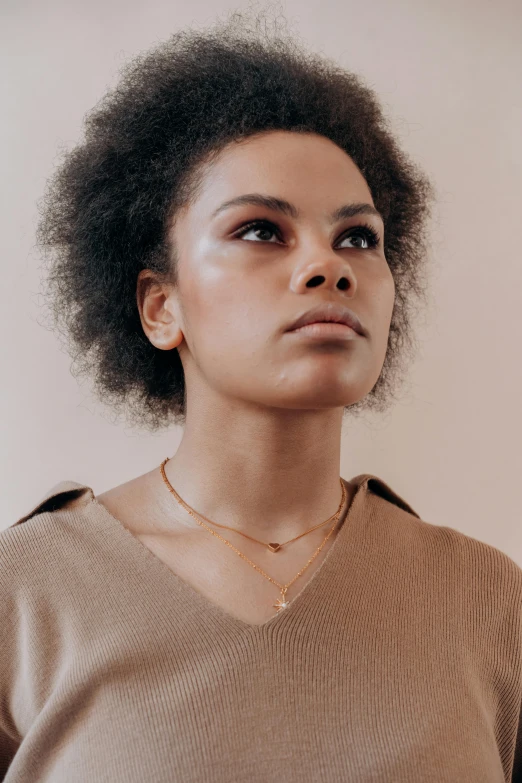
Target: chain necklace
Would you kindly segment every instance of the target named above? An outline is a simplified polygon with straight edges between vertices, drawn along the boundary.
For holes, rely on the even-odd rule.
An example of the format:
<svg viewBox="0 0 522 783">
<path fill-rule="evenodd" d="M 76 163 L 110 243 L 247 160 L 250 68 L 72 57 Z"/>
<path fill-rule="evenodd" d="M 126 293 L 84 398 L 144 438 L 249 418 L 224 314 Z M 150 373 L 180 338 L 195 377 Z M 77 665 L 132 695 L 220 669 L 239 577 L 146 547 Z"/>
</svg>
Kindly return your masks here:
<svg viewBox="0 0 522 783">
<path fill-rule="evenodd" d="M 208 527 L 200 520 L 194 511 L 183 501 L 167 478 L 164 467 L 169 458 L 166 458 L 160 465 L 161 476 L 168 489 L 175 498 L 196 521 L 202 527 L 226 544 L 261 574 L 280 589 L 281 597 L 274 606 L 278 612 L 287 607 L 289 603 L 286 599 L 286 593 L 288 589 L 306 569 L 320 552 L 334 531 L 346 498 L 346 489 L 341 478 L 342 497 L 338 510 L 333 516 L 302 534 L 282 544 L 261 542 L 234 528 L 214 522 L 203 517 L 207 521 L 219 527 L 237 532 L 254 541 L 268 547 L 269 551 L 276 552 L 282 547 L 315 530 L 335 518 L 334 524 L 319 547 L 306 564 L 292 580 L 285 585 L 281 585 L 269 576 L 236 548 L 230 542 Z"/>
</svg>

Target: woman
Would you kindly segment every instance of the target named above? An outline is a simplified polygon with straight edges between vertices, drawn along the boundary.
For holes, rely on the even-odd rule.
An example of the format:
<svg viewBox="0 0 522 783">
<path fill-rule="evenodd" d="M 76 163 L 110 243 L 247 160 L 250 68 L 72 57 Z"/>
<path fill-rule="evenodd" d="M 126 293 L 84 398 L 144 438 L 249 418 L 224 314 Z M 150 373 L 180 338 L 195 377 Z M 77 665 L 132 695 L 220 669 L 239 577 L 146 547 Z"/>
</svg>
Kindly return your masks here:
<svg viewBox="0 0 522 783">
<path fill-rule="evenodd" d="M 506 554 L 453 529 L 428 523 L 386 483 L 369 473 L 345 481 L 339 474 L 343 415 L 383 409 L 393 396 L 411 340 L 412 304 L 423 292 L 431 184 L 398 147 L 372 92 L 361 79 L 277 36 L 265 40 L 236 14 L 208 33 L 181 32 L 127 68 L 119 86 L 87 119 L 86 140 L 68 155 L 47 194 L 38 240 L 51 259 L 48 294 L 56 322 L 66 329 L 77 368 L 94 376 L 100 396 L 152 431 L 176 422 L 184 427 L 177 453 L 146 473 L 97 496 L 90 486 L 65 479 L 0 535 L 2 605 L 0 770 L 8 783 L 98 781 L 217 781 L 424 781 L 471 783 L 522 779 L 520 720 L 522 693 L 522 571 Z"/>
</svg>

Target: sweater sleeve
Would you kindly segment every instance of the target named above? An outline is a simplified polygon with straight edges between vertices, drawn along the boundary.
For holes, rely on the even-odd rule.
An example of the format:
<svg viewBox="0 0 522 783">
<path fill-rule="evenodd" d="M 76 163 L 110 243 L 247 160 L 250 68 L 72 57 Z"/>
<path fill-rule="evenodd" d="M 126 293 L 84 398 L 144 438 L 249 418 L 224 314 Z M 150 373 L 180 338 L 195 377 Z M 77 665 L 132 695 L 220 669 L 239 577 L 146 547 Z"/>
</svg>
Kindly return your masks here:
<svg viewBox="0 0 522 783">
<path fill-rule="evenodd" d="M 12 550 L 9 546 L 10 536 L 8 531 L 1 531 L 0 536 L 0 781 L 4 781 L 9 767 L 21 743 L 21 738 L 13 721 L 11 713 L 13 688 L 16 676 L 20 676 L 18 662 L 18 648 L 16 610 L 14 596 L 15 591 L 16 575 L 10 567 Z"/>
<path fill-rule="evenodd" d="M 38 528 L 26 529 L 25 522 L 40 515 L 44 523 L 47 517 L 44 513 L 68 506 L 72 507 L 90 503 L 94 497 L 92 489 L 86 485 L 63 480 L 47 491 L 42 499 L 34 504 L 26 514 L 0 532 L 0 783 L 5 779 L 9 768 L 23 740 L 19 727 L 27 724 L 27 716 L 30 712 L 26 695 L 32 681 L 28 683 L 28 672 L 36 676 L 39 672 L 38 661 L 33 658 L 34 650 L 27 635 L 28 622 L 25 613 L 31 601 L 27 596 L 27 589 L 31 590 L 33 551 L 38 545 L 34 543 L 38 538 Z M 17 705 L 17 716 L 13 716 L 13 705 Z M 38 648 L 44 661 L 47 653 Z M 45 529 L 40 534 L 46 538 Z"/>
<path fill-rule="evenodd" d="M 20 744 L 20 739 L 9 714 L 10 688 L 13 673 L 12 669 L 13 631 L 12 623 L 8 621 L 6 609 L 8 602 L 3 595 L 0 602 L 3 608 L 0 614 L 0 626 L 2 630 L 0 642 L 0 781 L 4 780 L 12 760 Z M 2 588 L 0 593 L 5 593 Z"/>
<path fill-rule="evenodd" d="M 9 767 L 18 747 L 19 743 L 2 727 L 0 730 L 0 781 L 4 781 Z"/>
<path fill-rule="evenodd" d="M 17 658 L 14 653 L 16 647 L 14 643 L 12 622 L 8 622 L 8 615 L 7 606 L 9 602 L 5 598 L 5 592 L 0 581 L 0 627 L 1 631 L 0 636 L 0 782 L 4 781 L 12 761 L 21 743 L 21 739 L 12 720 L 10 709 L 12 700 L 11 698 L 14 672 L 13 658 Z"/>
<path fill-rule="evenodd" d="M 512 783 L 522 783 L 522 707 L 519 719 L 517 738 L 515 749 L 515 754 L 512 779 Z"/>
</svg>

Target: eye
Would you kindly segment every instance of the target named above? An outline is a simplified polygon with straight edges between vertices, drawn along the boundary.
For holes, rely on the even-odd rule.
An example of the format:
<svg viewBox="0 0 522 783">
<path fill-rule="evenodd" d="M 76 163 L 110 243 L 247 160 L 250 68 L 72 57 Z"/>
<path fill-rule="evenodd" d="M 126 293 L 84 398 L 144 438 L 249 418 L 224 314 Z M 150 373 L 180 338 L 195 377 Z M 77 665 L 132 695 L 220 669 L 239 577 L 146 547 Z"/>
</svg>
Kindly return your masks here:
<svg viewBox="0 0 522 783">
<path fill-rule="evenodd" d="M 279 231 L 275 225 L 268 221 L 253 221 L 239 229 L 239 231 L 235 232 L 234 236 L 242 238 L 247 234 L 253 232 L 251 233 L 261 232 L 266 235 L 266 233 L 280 236 Z M 266 241 L 266 237 L 259 237 L 259 241 Z"/>
<path fill-rule="evenodd" d="M 370 249 L 378 245 L 380 241 L 380 237 L 373 227 L 367 224 L 363 224 L 353 229 L 346 235 L 342 241 L 345 239 L 351 239 L 356 238 L 357 240 L 361 239 L 366 243 L 366 247 L 362 247 L 361 245 L 356 245 L 354 246 L 360 249 Z"/>
</svg>

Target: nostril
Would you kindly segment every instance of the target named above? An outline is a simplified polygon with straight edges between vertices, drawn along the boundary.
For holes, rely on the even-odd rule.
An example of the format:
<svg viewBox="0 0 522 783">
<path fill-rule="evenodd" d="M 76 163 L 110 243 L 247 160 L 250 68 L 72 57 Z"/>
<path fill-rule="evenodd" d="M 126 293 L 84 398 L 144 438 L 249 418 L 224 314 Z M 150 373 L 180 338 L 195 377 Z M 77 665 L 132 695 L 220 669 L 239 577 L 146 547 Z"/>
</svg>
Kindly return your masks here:
<svg viewBox="0 0 522 783">
<path fill-rule="evenodd" d="M 307 287 L 315 287 L 323 282 L 324 282 L 324 278 L 320 276 L 317 276 L 313 278 L 307 283 Z"/>
</svg>

